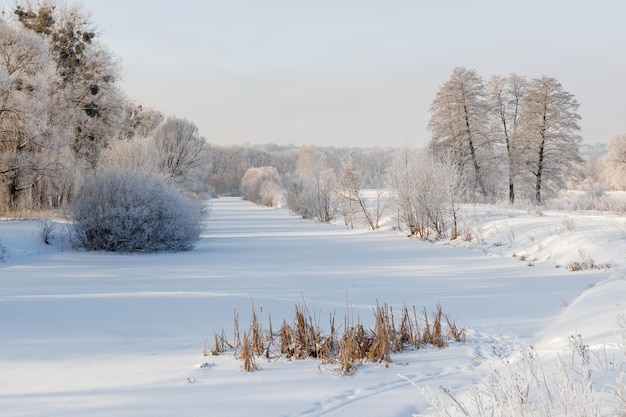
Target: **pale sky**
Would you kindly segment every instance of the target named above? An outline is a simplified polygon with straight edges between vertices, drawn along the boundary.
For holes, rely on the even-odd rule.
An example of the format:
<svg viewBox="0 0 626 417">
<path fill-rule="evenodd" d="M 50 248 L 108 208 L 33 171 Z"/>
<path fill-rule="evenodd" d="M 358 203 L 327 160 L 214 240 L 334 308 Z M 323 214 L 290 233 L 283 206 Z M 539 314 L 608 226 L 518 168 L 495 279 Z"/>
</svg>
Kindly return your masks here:
<svg viewBox="0 0 626 417">
<path fill-rule="evenodd" d="M 585 143 L 605 142 L 614 133 L 626 130 L 626 0 L 565 1 L 535 0 L 506 1 L 346 0 L 175 0 L 130 1 L 126 0 L 82 0 L 101 33 L 101 40 L 121 58 L 124 76 L 123 87 L 129 97 L 163 112 L 194 121 L 208 141 L 218 144 L 266 143 L 328 146 L 425 146 L 430 137 L 427 127 L 430 103 L 455 66 L 474 68 L 487 81 L 491 75 L 507 75 L 513 72 L 532 78 L 544 75 L 555 77 L 580 102 L 581 132 Z"/>
</svg>

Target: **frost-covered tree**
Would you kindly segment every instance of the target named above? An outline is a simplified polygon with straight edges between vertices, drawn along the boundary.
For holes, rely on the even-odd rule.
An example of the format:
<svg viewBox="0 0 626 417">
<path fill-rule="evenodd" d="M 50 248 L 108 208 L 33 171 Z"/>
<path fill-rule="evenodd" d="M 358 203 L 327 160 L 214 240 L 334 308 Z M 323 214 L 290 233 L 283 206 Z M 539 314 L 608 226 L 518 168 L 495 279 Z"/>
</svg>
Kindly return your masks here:
<svg viewBox="0 0 626 417">
<path fill-rule="evenodd" d="M 415 236 L 425 239 L 430 238 L 434 232 L 438 239 L 447 236 L 450 231 L 450 237 L 455 239 L 458 235 L 459 202 L 464 191 L 459 168 L 455 159 L 445 154 L 436 155 L 428 151 L 420 151 L 413 149 L 405 148 L 397 151 L 391 171 L 391 185 L 394 196 L 394 203 L 397 215 L 397 224 L 399 229 L 405 232 L 410 236 Z"/>
<path fill-rule="evenodd" d="M 153 133 L 154 143 L 160 154 L 162 169 L 177 185 L 186 190 L 196 192 L 206 191 L 208 184 L 209 147 L 205 138 L 200 136 L 198 128 L 192 121 L 171 116 Z"/>
<path fill-rule="evenodd" d="M 364 214 L 367 224 L 373 229 L 377 229 L 387 207 L 386 202 L 388 201 L 382 196 L 387 192 L 389 168 L 392 162 L 393 150 L 377 148 L 368 148 L 366 149 L 352 149 L 349 154 L 344 159 L 343 173 L 344 181 L 352 176 L 355 176 L 361 190 L 366 189 L 369 196 L 365 200 L 367 209 L 372 223 L 369 222 L 368 216 Z M 352 167 L 347 172 L 345 167 Z M 351 181 L 348 181 L 345 185 L 349 185 Z M 346 179 L 345 174 L 349 174 Z M 353 189 L 352 195 L 355 197 Z M 346 160 L 350 163 L 345 164 Z"/>
<path fill-rule="evenodd" d="M 363 167 L 359 165 L 358 157 L 353 153 L 344 158 L 341 175 L 338 181 L 338 191 L 340 204 L 347 225 L 351 227 L 356 219 L 362 217 L 370 230 L 375 230 L 379 228 L 379 224 L 382 216 L 382 210 L 381 199 L 382 189 L 375 189 L 376 197 L 374 204 L 370 204 L 366 196 L 363 191 L 365 180 L 365 176 L 363 172 Z"/>
<path fill-rule="evenodd" d="M 105 46 L 96 41 L 97 35 L 89 13 L 79 5 L 68 5 L 51 0 L 44 0 L 39 2 L 25 1 L 18 1 L 13 11 L 21 25 L 44 38 L 47 42 L 59 77 L 57 82 L 52 85 L 52 95 L 56 98 L 55 109 L 56 113 L 55 120 L 64 119 L 72 128 L 72 149 L 76 157 L 89 169 L 97 166 L 100 151 L 108 145 L 108 141 L 116 136 L 124 119 L 125 100 L 117 85 L 120 75 L 119 62 Z"/>
<path fill-rule="evenodd" d="M 241 194 L 243 198 L 254 203 L 270 207 L 274 207 L 279 206 L 282 200 L 282 184 L 280 175 L 275 167 L 266 166 L 262 167 L 252 167 L 247 170 L 241 182 Z"/>
<path fill-rule="evenodd" d="M 17 1 L 14 12 L 18 20 L 24 27 L 44 36 L 48 40 L 58 68 L 59 74 L 65 82 L 70 82 L 79 71 L 83 64 L 85 51 L 89 48 L 96 36 L 95 29 L 90 20 L 90 16 L 79 5 L 68 6 L 53 0 L 33 1 Z"/>
<path fill-rule="evenodd" d="M 65 89 L 75 107 L 79 111 L 74 112 L 74 134 L 72 148 L 78 158 L 83 159 L 89 168 L 97 167 L 100 152 L 118 135 L 124 121 L 125 113 L 125 97 L 117 85 L 120 69 L 117 61 L 107 48 L 100 44 L 95 44 L 85 52 L 85 65 Z"/>
<path fill-rule="evenodd" d="M 519 168 L 520 158 L 517 141 L 519 131 L 522 106 L 523 100 L 527 90 L 527 80 L 523 77 L 512 73 L 509 77 L 492 76 L 487 87 L 487 92 L 493 123 L 493 129 L 491 133 L 495 135 L 496 141 L 502 143 L 505 149 L 504 162 L 508 179 L 508 197 L 511 204 L 515 202 L 515 181 Z"/>
<path fill-rule="evenodd" d="M 329 222 L 334 219 L 337 210 L 336 187 L 337 180 L 328 154 L 319 151 L 312 147 L 301 148 L 297 163 L 296 172 L 284 177 L 286 193 L 286 204 L 291 210 L 305 218 L 312 219 L 322 222 Z"/>
<path fill-rule="evenodd" d="M 562 187 L 564 180 L 579 173 L 579 165 L 581 161 L 579 154 L 579 145 L 582 139 L 577 133 L 580 129 L 578 122 L 581 117 L 577 112 L 579 105 L 572 94 L 564 90 L 561 84 L 553 77 L 543 76 L 530 81 L 527 93 L 522 104 L 522 115 L 520 121 L 520 132 L 519 143 L 525 167 L 525 173 L 534 184 L 534 202 L 541 205 L 543 196 L 546 190 L 553 190 Z"/>
<path fill-rule="evenodd" d="M 99 168 L 115 168 L 123 170 L 133 170 L 148 176 L 162 175 L 162 159 L 158 149 L 156 147 L 152 138 L 140 137 L 135 137 L 131 139 L 117 140 L 111 143 L 108 148 L 102 151 L 99 163 Z"/>
<path fill-rule="evenodd" d="M 69 211 L 72 220 L 71 227 L 72 238 L 77 246 L 86 250 L 125 252 L 151 252 L 191 250 L 198 241 L 200 231 L 201 211 L 198 205 L 182 194 L 178 188 L 158 176 L 146 176 L 131 170 L 105 169 L 94 173 L 87 177 L 75 196 Z"/>
<path fill-rule="evenodd" d="M 608 139 L 607 152 L 601 159 L 601 178 L 608 189 L 613 190 L 626 191 L 626 133 L 616 133 Z"/>
<path fill-rule="evenodd" d="M 124 140 L 128 140 L 137 137 L 143 138 L 151 136 L 154 132 L 164 121 L 164 115 L 159 111 L 154 109 L 146 108 L 142 105 L 129 100 L 125 104 L 125 118 L 120 129 L 119 138 Z"/>
<path fill-rule="evenodd" d="M 475 70 L 470 70 L 463 67 L 456 67 L 448 80 L 439 89 L 430 107 L 431 117 L 428 126 L 432 136 L 430 144 L 431 149 L 436 152 L 444 152 L 453 155 L 468 184 L 468 191 L 476 190 L 481 196 L 486 197 L 490 192 L 488 185 L 489 170 L 486 162 L 493 156 L 487 133 L 488 127 L 488 108 L 484 83 L 482 79 Z"/>
<path fill-rule="evenodd" d="M 3 206 L 13 209 L 22 208 L 35 208 L 47 198 L 46 189 L 63 176 L 65 142 L 51 124 L 50 113 L 53 104 L 50 99 L 51 84 L 54 80 L 54 68 L 47 45 L 40 37 L 33 33 L 0 20 L 0 182 L 3 186 L 0 190 L 0 200 Z"/>
</svg>

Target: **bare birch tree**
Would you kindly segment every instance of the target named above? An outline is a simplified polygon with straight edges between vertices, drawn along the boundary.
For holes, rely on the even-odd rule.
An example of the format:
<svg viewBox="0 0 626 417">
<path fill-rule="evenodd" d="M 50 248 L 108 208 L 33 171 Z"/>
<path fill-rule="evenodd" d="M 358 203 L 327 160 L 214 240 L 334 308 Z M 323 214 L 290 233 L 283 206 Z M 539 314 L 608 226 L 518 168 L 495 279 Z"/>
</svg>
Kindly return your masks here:
<svg viewBox="0 0 626 417">
<path fill-rule="evenodd" d="M 572 94 L 564 90 L 561 84 L 554 78 L 545 76 L 531 80 L 522 106 L 521 129 L 522 150 L 527 174 L 530 174 L 534 184 L 534 202 L 539 205 L 543 202 L 543 195 L 547 189 L 555 189 L 561 187 L 566 177 L 578 174 L 581 160 L 579 153 L 579 145 L 582 139 L 577 133 L 580 129 L 578 122 L 581 117 L 577 112 L 579 105 Z"/>
<path fill-rule="evenodd" d="M 515 180 L 516 174 L 519 169 L 519 160 L 517 140 L 521 115 L 522 104 L 527 88 L 527 82 L 525 78 L 514 73 L 507 77 L 493 76 L 490 80 L 487 89 L 488 98 L 494 122 L 493 131 L 498 141 L 505 145 L 506 155 L 504 156 L 508 178 L 508 197 L 511 204 L 515 203 Z"/>
<path fill-rule="evenodd" d="M 431 116 L 428 127 L 432 135 L 430 146 L 433 151 L 438 152 L 445 151 L 453 155 L 462 172 L 463 177 L 467 179 L 470 190 L 477 190 L 481 196 L 486 197 L 489 193 L 487 184 L 486 159 L 492 155 L 487 135 L 488 121 L 488 109 L 484 84 L 482 78 L 473 70 L 469 70 L 463 67 L 455 67 L 448 81 L 440 87 L 430 108 Z"/>
</svg>

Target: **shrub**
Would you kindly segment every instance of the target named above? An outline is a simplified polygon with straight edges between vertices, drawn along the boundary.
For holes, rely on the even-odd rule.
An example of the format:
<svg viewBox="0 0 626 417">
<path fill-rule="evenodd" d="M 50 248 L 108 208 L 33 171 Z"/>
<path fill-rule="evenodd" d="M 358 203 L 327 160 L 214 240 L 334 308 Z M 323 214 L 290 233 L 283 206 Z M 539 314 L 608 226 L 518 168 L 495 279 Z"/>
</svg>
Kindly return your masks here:
<svg viewBox="0 0 626 417">
<path fill-rule="evenodd" d="M 51 245 L 55 237 L 56 231 L 56 223 L 46 219 L 39 220 L 39 228 L 40 236 L 43 242 L 47 245 Z"/>
<path fill-rule="evenodd" d="M 197 205 L 175 188 L 160 177 L 148 177 L 131 170 L 105 169 L 88 178 L 80 188 L 70 208 L 70 215 L 72 219 L 71 234 L 76 245 L 87 250 L 99 250 L 121 252 L 151 252 L 189 250 L 194 247 L 199 237 L 201 212 Z"/>
<path fill-rule="evenodd" d="M 252 167 L 247 170 L 241 182 L 240 190 L 244 199 L 259 204 L 270 207 L 278 206 L 282 198 L 282 188 L 280 175 L 275 167 L 267 166 L 262 167 Z"/>
</svg>

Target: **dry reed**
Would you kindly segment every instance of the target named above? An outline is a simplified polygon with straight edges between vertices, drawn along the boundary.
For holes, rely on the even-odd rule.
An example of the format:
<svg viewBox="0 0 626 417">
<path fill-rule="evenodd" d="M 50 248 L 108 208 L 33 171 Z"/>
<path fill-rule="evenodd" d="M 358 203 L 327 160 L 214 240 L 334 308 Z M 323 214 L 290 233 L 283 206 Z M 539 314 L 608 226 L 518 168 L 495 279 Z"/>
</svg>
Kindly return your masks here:
<svg viewBox="0 0 626 417">
<path fill-rule="evenodd" d="M 425 346 L 444 348 L 448 342 L 464 342 L 466 338 L 466 331 L 464 327 L 460 327 L 445 313 L 439 303 L 435 310 L 430 316 L 425 307 L 422 311 L 421 326 L 414 306 L 410 311 L 406 304 L 402 306 L 399 323 L 396 324 L 393 308 L 386 304 L 378 305 L 373 309 L 374 317 L 374 329 L 368 329 L 361 323 L 358 317 L 355 322 L 353 312 L 349 311 L 345 316 L 341 335 L 335 328 L 335 313 L 329 315 L 329 334 L 325 334 L 315 316 L 311 314 L 306 304 L 296 304 L 295 315 L 291 323 L 284 320 L 278 332 L 274 333 L 269 316 L 269 331 L 263 331 L 262 308 L 258 312 L 252 303 L 252 315 L 248 330 L 243 332 L 243 338 L 240 338 L 238 314 L 235 309 L 234 343 L 228 343 L 223 329 L 221 335 L 215 335 L 215 343 L 209 352 L 218 355 L 230 349 L 235 349 L 235 356 L 243 360 L 242 370 L 249 371 L 259 369 L 256 358 L 263 356 L 269 359 L 273 357 L 284 357 L 289 360 L 315 358 L 323 364 L 337 366 L 340 373 L 344 375 L 350 375 L 356 372 L 358 366 L 366 362 L 373 363 L 384 363 L 386 367 L 392 362 L 391 355 L 409 349 L 418 349 Z M 204 354 L 208 350 L 205 341 Z"/>
</svg>

